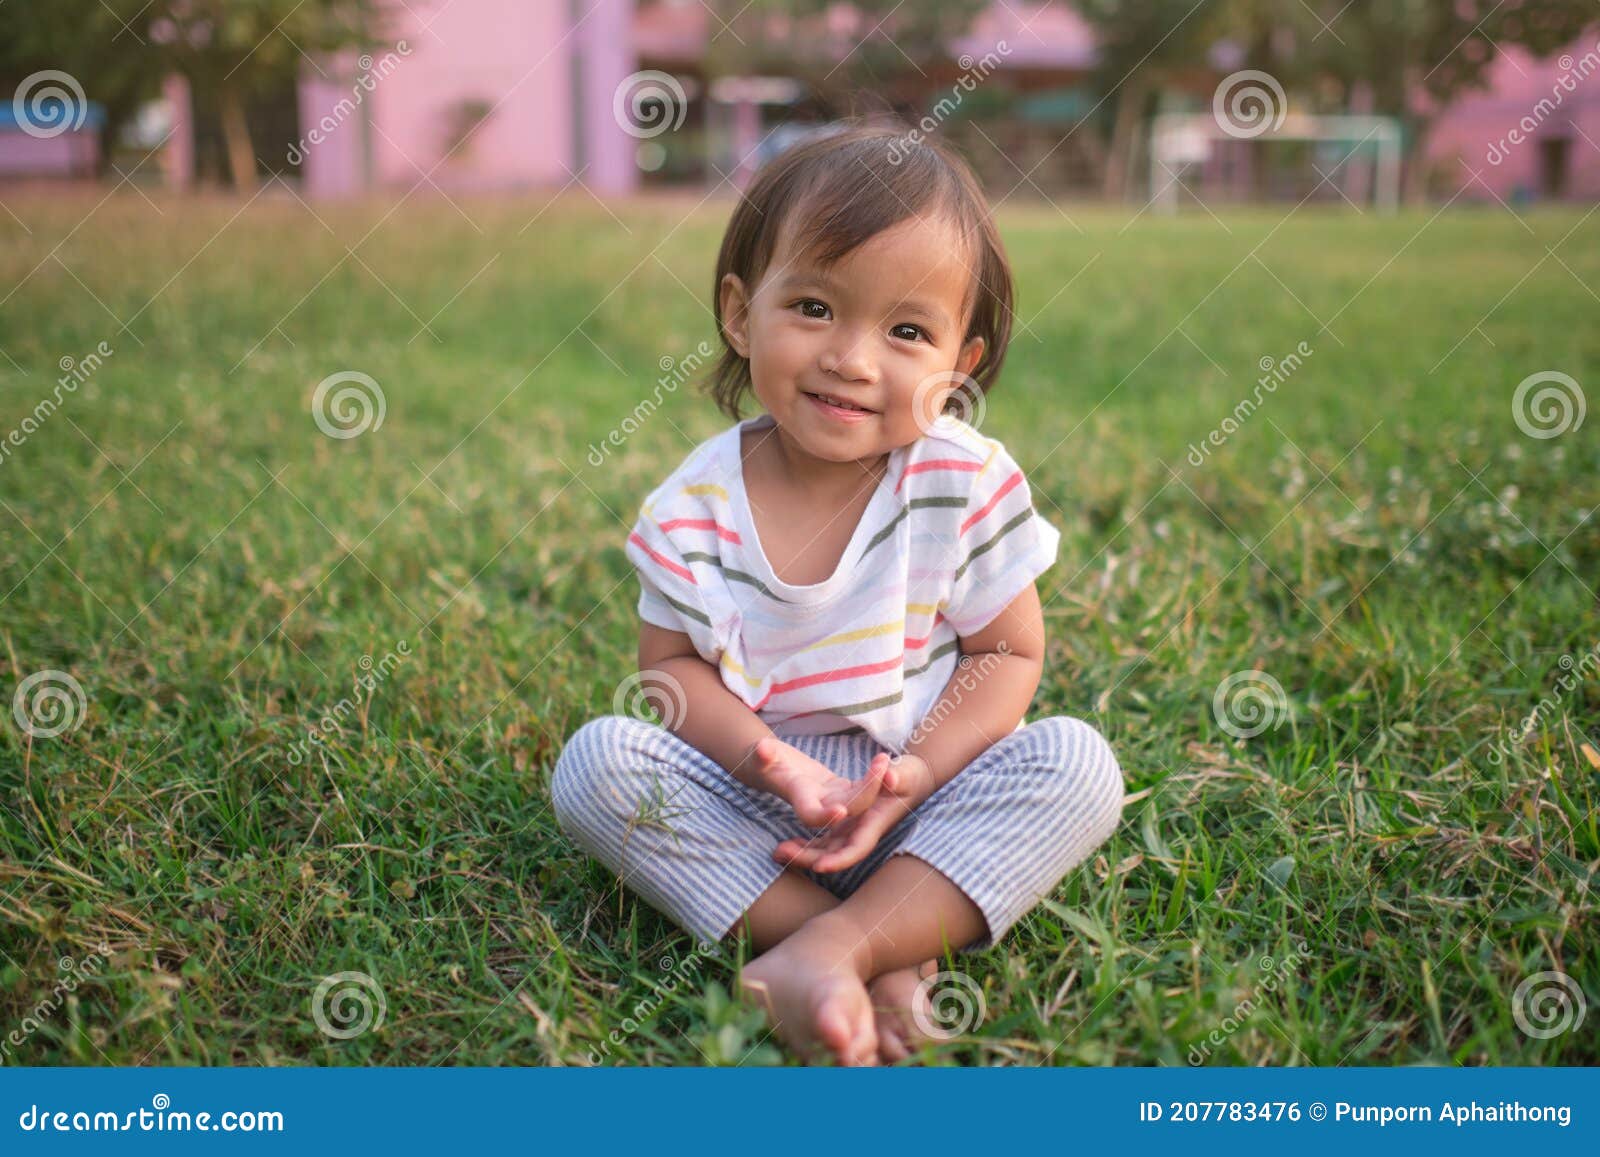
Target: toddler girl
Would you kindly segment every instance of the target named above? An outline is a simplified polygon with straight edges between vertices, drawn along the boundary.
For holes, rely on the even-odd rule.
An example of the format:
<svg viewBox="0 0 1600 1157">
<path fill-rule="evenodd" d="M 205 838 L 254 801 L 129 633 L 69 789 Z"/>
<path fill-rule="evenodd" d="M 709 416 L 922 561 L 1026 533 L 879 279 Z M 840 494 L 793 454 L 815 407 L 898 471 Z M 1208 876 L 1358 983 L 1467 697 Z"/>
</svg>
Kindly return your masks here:
<svg viewBox="0 0 1600 1157">
<path fill-rule="evenodd" d="M 586 722 L 568 741 L 553 770 L 552 801 L 561 828 L 647 901 L 704 941 L 743 929 L 757 953 L 739 980 L 795 1050 L 855 1065 L 903 1059 L 928 1035 L 910 1009 L 939 954 L 989 947 L 1116 829 L 1124 796 L 1120 768 L 1100 733 L 1076 717 L 1023 718 L 1042 674 L 1046 643 L 1035 579 L 1055 561 L 1060 534 L 1034 510 L 1027 480 L 1004 447 L 969 424 L 1000 370 L 1012 319 L 1011 271 L 982 193 L 963 161 L 932 142 L 909 147 L 892 129 L 859 125 L 783 152 L 759 173 L 732 216 L 717 261 L 714 310 L 724 348 L 710 390 L 734 425 L 699 445 L 645 501 L 624 548 L 640 579 L 639 675 L 664 725 L 613 715 Z M 766 413 L 740 421 L 740 400 L 750 391 Z"/>
</svg>

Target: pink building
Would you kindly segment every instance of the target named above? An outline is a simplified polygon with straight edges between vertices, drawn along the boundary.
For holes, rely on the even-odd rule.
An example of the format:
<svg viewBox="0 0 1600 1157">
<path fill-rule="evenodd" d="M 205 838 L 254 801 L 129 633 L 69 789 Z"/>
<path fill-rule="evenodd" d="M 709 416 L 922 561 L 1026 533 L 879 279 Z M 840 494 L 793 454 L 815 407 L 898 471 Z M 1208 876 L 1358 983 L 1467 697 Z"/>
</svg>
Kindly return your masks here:
<svg viewBox="0 0 1600 1157">
<path fill-rule="evenodd" d="M 1516 48 L 1499 53 L 1490 66 L 1488 90 L 1463 96 L 1440 114 L 1428 139 L 1427 151 L 1438 186 L 1461 190 L 1464 199 L 1493 195 L 1506 199 L 1600 199 L 1600 36 L 1592 35 L 1558 55 L 1539 60 Z"/>
<path fill-rule="evenodd" d="M 577 180 L 597 193 L 624 193 L 635 186 L 637 142 L 613 113 L 613 94 L 635 68 L 631 36 L 633 0 L 574 0 L 570 3 L 488 0 L 454 3 L 391 0 L 388 46 L 359 57 L 352 53 L 319 64 L 327 78 L 307 68 L 298 97 L 302 138 L 291 147 L 290 159 L 300 164 L 308 193 L 324 198 L 378 186 L 408 188 L 425 181 L 444 189 L 494 189 L 533 186 L 562 187 Z"/>
<path fill-rule="evenodd" d="M 297 168 L 311 197 L 335 197 L 370 190 L 431 186 L 450 191 L 581 186 L 597 194 L 626 194 L 649 172 L 655 181 L 715 183 L 723 173 L 738 183 L 776 151 L 853 103 L 784 75 L 786 55 L 767 53 L 766 75 L 724 75 L 727 59 L 713 63 L 712 42 L 722 25 L 702 0 L 381 0 L 389 16 L 382 46 L 305 65 L 295 98 L 300 135 L 275 168 Z M 969 80 L 969 60 L 983 77 L 985 98 L 1004 96 L 1010 120 L 973 131 L 955 116 L 943 128 L 984 174 L 987 163 L 1008 186 L 1021 169 L 1041 187 L 1097 192 L 1104 151 L 1098 133 L 1068 130 L 1099 107 L 1095 33 L 1067 0 L 990 0 L 943 60 L 875 96 L 903 110 L 924 111 Z M 1432 192 L 1470 199 L 1600 199 L 1600 30 L 1563 53 L 1540 60 L 1514 48 L 1496 56 L 1485 91 L 1465 94 L 1436 117 L 1425 147 Z M 0 108 L 0 176 L 92 174 L 99 144 L 94 123 L 60 135 L 26 131 Z M 768 10 L 768 41 L 844 59 L 876 24 L 848 3 L 835 3 L 800 22 Z M 170 183 L 181 188 L 192 179 L 197 129 L 186 84 L 176 77 L 167 85 L 166 110 L 174 129 L 162 154 Z M 1198 63 L 1179 96 L 1203 114 L 1220 71 Z"/>
</svg>

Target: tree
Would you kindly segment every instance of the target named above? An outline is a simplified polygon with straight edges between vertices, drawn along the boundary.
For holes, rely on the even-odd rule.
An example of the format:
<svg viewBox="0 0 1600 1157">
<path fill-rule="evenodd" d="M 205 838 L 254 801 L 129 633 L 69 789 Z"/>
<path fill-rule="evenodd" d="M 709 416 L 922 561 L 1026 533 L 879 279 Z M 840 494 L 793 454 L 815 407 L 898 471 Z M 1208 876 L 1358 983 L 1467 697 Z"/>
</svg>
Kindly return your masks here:
<svg viewBox="0 0 1600 1157">
<path fill-rule="evenodd" d="M 1455 0 L 1450 4 L 1426 0 L 1352 0 L 1343 14 L 1334 19 L 1344 0 L 1310 0 L 1332 29 L 1318 38 L 1309 64 L 1350 91 L 1362 83 L 1371 90 L 1376 112 L 1401 119 L 1407 142 L 1405 185 L 1408 199 L 1417 200 L 1424 194 L 1424 158 L 1429 130 L 1436 113 L 1467 91 L 1485 86 L 1497 49 L 1517 45 L 1541 57 L 1569 44 L 1600 19 L 1600 7 L 1591 0 Z"/>
<path fill-rule="evenodd" d="M 152 4 L 145 13 L 151 40 L 172 66 L 188 78 L 198 100 L 212 100 L 219 113 L 233 183 L 242 193 L 253 190 L 257 182 L 254 146 L 245 116 L 246 98 L 275 84 L 293 84 L 305 62 L 341 49 L 375 47 L 379 39 L 381 16 L 377 0 L 165 0 Z M 131 9 L 138 0 L 114 0 Z"/>
<path fill-rule="evenodd" d="M 196 102 L 210 102 L 219 112 L 233 183 L 245 192 L 256 187 L 255 154 L 244 112 L 248 97 L 275 84 L 293 84 L 306 60 L 341 49 L 375 47 L 383 33 L 381 0 L 14 0 L 0 6 L 0 76 L 21 78 L 45 68 L 68 72 L 84 87 L 87 97 L 106 105 L 109 141 L 141 101 L 157 95 L 162 78 L 175 70 L 189 79 Z"/>
<path fill-rule="evenodd" d="M 1098 53 L 1098 76 L 1101 89 L 1113 96 L 1115 111 L 1102 188 L 1107 199 L 1119 200 L 1126 194 L 1127 176 L 1139 131 L 1147 115 L 1151 98 L 1181 75 L 1204 66 L 1208 47 L 1232 28 L 1234 11 L 1224 0 L 1077 0 L 1076 7 L 1095 30 Z"/>
<path fill-rule="evenodd" d="M 1095 27 L 1100 47 L 1102 85 L 1117 90 L 1116 113 L 1105 184 L 1108 197 L 1123 196 L 1126 168 L 1152 95 L 1189 75 L 1209 73 L 1208 54 L 1216 43 L 1227 40 L 1237 51 L 1238 67 L 1265 70 L 1298 97 L 1322 104 L 1329 84 L 1338 92 L 1335 110 L 1347 108 L 1358 86 L 1371 92 L 1375 112 L 1400 119 L 1407 139 L 1406 190 L 1412 200 L 1421 195 L 1427 132 L 1436 113 L 1466 91 L 1484 85 L 1497 48 L 1516 45 L 1542 56 L 1572 42 L 1600 16 L 1595 0 L 1298 0 L 1290 5 L 1263 0 L 1073 0 L 1082 14 Z"/>
<path fill-rule="evenodd" d="M 907 84 L 920 81 L 930 66 L 949 59 L 949 42 L 967 32 L 986 0 L 856 0 L 851 5 L 861 32 L 841 39 L 828 34 L 830 11 L 840 7 L 831 0 L 713 0 L 709 6 L 715 17 L 706 63 L 708 76 L 766 72 L 796 77 L 814 93 L 883 94 L 884 103 L 892 106 Z"/>
<path fill-rule="evenodd" d="M 97 0 L 14 0 L 0 5 L 0 90 L 8 98 L 29 75 L 48 70 L 65 71 L 84 88 L 86 98 L 100 104 L 105 110 L 104 140 L 113 142 L 142 102 L 156 96 L 167 68 L 154 53 L 141 49 L 138 31 L 126 29 L 114 8 L 101 5 Z M 109 162 L 110 148 L 101 151 L 101 167 Z"/>
</svg>

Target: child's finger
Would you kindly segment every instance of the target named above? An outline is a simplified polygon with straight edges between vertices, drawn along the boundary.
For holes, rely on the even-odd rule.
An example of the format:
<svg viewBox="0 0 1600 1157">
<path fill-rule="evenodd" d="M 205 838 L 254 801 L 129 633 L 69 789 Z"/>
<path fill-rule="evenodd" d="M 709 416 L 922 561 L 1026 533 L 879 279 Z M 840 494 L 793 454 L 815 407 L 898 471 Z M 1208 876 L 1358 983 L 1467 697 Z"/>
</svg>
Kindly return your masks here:
<svg viewBox="0 0 1600 1157">
<path fill-rule="evenodd" d="M 822 872 L 838 871 L 860 862 L 877 844 L 882 837 L 896 822 L 897 817 L 890 808 L 877 808 L 858 817 L 839 848 L 835 850 L 830 848 L 814 866 L 814 870 Z"/>
<path fill-rule="evenodd" d="M 808 840 L 792 839 L 783 841 L 775 847 L 774 854 L 780 861 L 806 867 L 813 867 L 817 860 L 828 852 L 843 846 L 843 842 L 836 833 Z"/>
<path fill-rule="evenodd" d="M 821 872 L 835 872 L 854 866 L 867 856 L 877 844 L 881 833 L 865 823 L 858 823 L 839 847 L 825 849 L 813 866 L 814 870 Z"/>
<path fill-rule="evenodd" d="M 884 775 L 887 767 L 875 762 L 862 782 L 853 788 L 848 810 L 850 815 L 859 815 L 869 809 L 878 798 L 884 785 Z"/>
<path fill-rule="evenodd" d="M 867 810 L 878 797 L 883 781 L 884 766 L 875 761 L 865 778 L 858 782 L 844 781 L 841 786 L 824 794 L 824 802 L 843 804 L 846 816 L 858 815 Z"/>
<path fill-rule="evenodd" d="M 781 846 L 773 851 L 774 858 L 780 863 L 790 867 L 815 870 L 822 854 L 819 850 L 803 848 L 786 849 Z"/>
</svg>

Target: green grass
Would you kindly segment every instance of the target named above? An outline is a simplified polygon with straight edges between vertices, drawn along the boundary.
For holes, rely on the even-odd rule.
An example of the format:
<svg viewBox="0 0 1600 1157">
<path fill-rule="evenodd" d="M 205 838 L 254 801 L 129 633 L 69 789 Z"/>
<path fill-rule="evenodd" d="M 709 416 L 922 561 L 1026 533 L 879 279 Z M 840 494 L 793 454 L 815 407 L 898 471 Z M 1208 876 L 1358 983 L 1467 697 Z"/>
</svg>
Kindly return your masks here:
<svg viewBox="0 0 1600 1157">
<path fill-rule="evenodd" d="M 693 943 L 563 840 L 548 808 L 547 775 L 565 735 L 601 712 L 632 668 L 637 590 L 621 546 L 638 501 L 697 442 L 726 424 L 697 392 L 681 388 L 598 468 L 586 455 L 712 328 L 703 302 L 727 203 L 494 200 L 304 207 L 277 190 L 255 202 L 146 200 L 126 189 L 115 197 L 6 193 L 0 240 L 0 316 L 0 441 L 52 391 L 61 363 L 107 342 L 113 354 L 0 464 L 0 1035 L 25 1027 L 10 1064 L 582 1063 L 761 1063 L 778 1059 L 757 1018 L 727 1003 L 729 960 L 688 960 Z M 1184 1064 L 1199 1045 L 1221 1064 L 1592 1063 L 1600 1060 L 1592 1006 L 1584 1028 L 1539 1040 L 1517 1028 L 1512 993 L 1526 976 L 1561 970 L 1600 1002 L 1595 890 L 1600 842 L 1596 672 L 1563 692 L 1564 667 L 1599 642 L 1600 414 L 1556 439 L 1529 438 L 1512 419 L 1512 391 L 1538 370 L 1570 373 L 1600 407 L 1600 216 L 1454 209 L 1388 218 L 1288 207 L 1168 220 L 1093 209 L 1004 208 L 1000 225 L 1017 264 L 1023 321 L 983 425 L 1027 468 L 1040 509 L 1063 531 L 1061 563 L 1043 580 L 1051 658 L 1033 710 L 1088 716 L 1112 738 L 1134 795 L 1120 833 L 996 948 L 959 964 L 983 986 L 986 1022 L 934 1056 L 937 1063 Z M 309 405 L 316 384 L 340 370 L 370 373 L 387 399 L 382 427 L 343 441 L 318 432 Z M 9 717 L 14 688 L 41 670 L 68 671 L 85 692 L 82 721 L 56 738 L 28 739 Z M 382 1027 L 344 1041 L 319 1032 L 311 1007 L 318 982 L 343 970 L 370 974 L 387 1002 Z M 1270 728 L 1243 740 L 1222 730 L 1211 704 L 1223 678 L 1256 668 L 1284 688 Z M 1262 357 L 1282 359 L 1305 340 L 1313 354 L 1200 468 L 1186 456 L 1252 389 Z M 310 757 L 291 763 L 291 746 L 402 641 L 410 651 Z M 1512 731 L 1548 699 L 1520 744 Z"/>
</svg>

